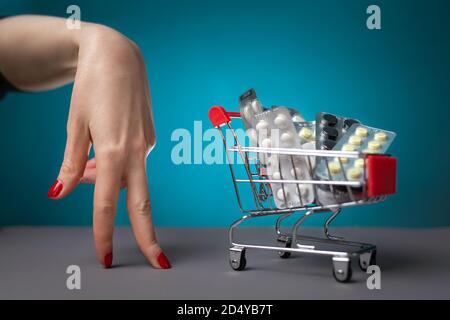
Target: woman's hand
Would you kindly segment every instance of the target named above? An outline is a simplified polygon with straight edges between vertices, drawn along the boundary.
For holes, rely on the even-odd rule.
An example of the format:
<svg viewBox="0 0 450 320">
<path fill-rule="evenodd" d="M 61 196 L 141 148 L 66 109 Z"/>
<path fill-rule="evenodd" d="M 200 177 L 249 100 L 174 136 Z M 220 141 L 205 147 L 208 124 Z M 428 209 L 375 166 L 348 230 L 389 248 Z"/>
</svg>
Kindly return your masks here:
<svg viewBox="0 0 450 320">
<path fill-rule="evenodd" d="M 56 36 L 55 41 L 43 41 L 49 46 L 47 60 L 42 48 L 36 48 L 35 57 L 30 47 L 26 48 L 29 56 L 21 59 L 25 60 L 45 60 L 52 70 L 56 70 L 53 75 L 46 72 L 42 79 L 33 70 L 33 81 L 22 72 L 31 72 L 20 66 L 14 67 L 14 57 L 2 54 L 0 58 L 0 68 L 6 77 L 19 88 L 26 90 L 39 90 L 62 84 L 74 74 L 75 83 L 73 89 L 67 126 L 67 142 L 64 157 L 58 178 L 48 192 L 48 196 L 53 199 L 60 199 L 68 195 L 81 181 L 95 183 L 93 223 L 95 244 L 98 259 L 106 267 L 110 267 L 112 263 L 114 221 L 120 188 L 127 186 L 127 207 L 134 234 L 141 250 L 154 268 L 170 268 L 170 264 L 158 245 L 151 217 L 151 208 L 146 171 L 146 158 L 156 142 L 150 95 L 144 61 L 138 47 L 131 41 L 119 33 L 105 26 L 83 23 L 80 31 L 67 30 L 63 19 L 31 16 L 5 19 L 0 23 L 0 35 L 3 32 L 1 28 L 22 29 L 25 22 L 33 29 L 41 29 L 42 38 Z M 91 145 L 95 148 L 95 159 L 88 161 L 88 156 Z M 53 56 L 61 68 L 56 68 L 51 62 Z M 17 36 L 34 37 L 24 31 Z M 0 38 L 0 45 L 6 41 L 14 42 L 14 39 L 4 39 Z M 31 69 L 35 63 L 28 62 Z"/>
</svg>

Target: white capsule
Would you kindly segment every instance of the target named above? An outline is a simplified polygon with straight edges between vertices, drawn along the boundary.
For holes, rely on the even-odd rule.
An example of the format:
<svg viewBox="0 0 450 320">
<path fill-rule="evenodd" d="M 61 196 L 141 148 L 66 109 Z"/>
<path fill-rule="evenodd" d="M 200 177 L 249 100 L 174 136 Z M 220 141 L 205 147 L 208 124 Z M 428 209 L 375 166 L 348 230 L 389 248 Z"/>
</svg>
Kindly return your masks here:
<svg viewBox="0 0 450 320">
<path fill-rule="evenodd" d="M 269 127 L 269 123 L 265 120 L 261 120 L 257 123 L 256 128 L 258 131 L 265 130 Z"/>
<path fill-rule="evenodd" d="M 280 114 L 276 116 L 274 120 L 275 125 L 280 128 L 286 128 L 288 125 L 289 121 L 288 117 L 284 114 Z"/>
<path fill-rule="evenodd" d="M 264 148 L 271 148 L 272 146 L 272 142 L 270 138 L 266 138 L 262 140 L 261 145 Z"/>
<path fill-rule="evenodd" d="M 282 201 L 285 201 L 285 194 L 287 198 L 288 197 L 289 197 L 288 191 L 285 189 L 284 191 L 283 188 L 280 188 L 277 192 L 276 194 L 278 199 Z"/>
<path fill-rule="evenodd" d="M 273 173 L 272 178 L 275 180 L 281 180 L 281 175 L 279 171 L 277 171 Z"/>
<path fill-rule="evenodd" d="M 285 145 L 289 145 L 289 146 L 293 144 L 294 140 L 294 139 L 293 135 L 289 132 L 284 132 L 281 136 L 281 140 Z"/>
<path fill-rule="evenodd" d="M 295 122 L 304 122 L 304 120 L 301 116 L 297 115 L 295 115 L 292 117 L 292 121 Z"/>
<path fill-rule="evenodd" d="M 252 146 L 256 146 L 257 144 L 258 138 L 257 131 L 255 129 L 251 128 L 249 129 L 248 129 L 246 133 L 250 140 L 250 142 Z"/>
</svg>

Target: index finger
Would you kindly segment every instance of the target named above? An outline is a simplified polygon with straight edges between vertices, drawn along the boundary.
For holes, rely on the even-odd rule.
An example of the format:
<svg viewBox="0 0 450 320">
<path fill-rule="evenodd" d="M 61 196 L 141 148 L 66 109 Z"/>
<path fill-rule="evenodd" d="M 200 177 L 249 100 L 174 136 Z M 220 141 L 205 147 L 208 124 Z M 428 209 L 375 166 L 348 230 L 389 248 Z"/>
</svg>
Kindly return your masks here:
<svg viewBox="0 0 450 320">
<path fill-rule="evenodd" d="M 142 252 L 153 267 L 158 268 L 167 269 L 171 267 L 170 263 L 162 251 L 158 244 L 154 227 L 152 220 L 152 213 L 147 178 L 145 164 L 145 158 L 144 161 L 139 161 L 127 169 L 126 180 L 128 188 L 127 193 L 127 206 L 132 227 L 138 244 Z"/>
</svg>

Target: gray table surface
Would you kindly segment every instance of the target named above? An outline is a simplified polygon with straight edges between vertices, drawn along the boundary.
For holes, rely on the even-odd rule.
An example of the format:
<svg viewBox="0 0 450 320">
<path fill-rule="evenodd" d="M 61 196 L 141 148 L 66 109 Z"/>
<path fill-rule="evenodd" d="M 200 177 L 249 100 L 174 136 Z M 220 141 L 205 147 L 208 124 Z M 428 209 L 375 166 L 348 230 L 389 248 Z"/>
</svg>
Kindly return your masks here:
<svg viewBox="0 0 450 320">
<path fill-rule="evenodd" d="M 346 284 L 337 283 L 331 275 L 331 261 L 329 257 L 306 256 L 296 255 L 287 260 L 280 259 L 274 251 L 249 250 L 247 254 L 248 268 L 241 272 L 232 271 L 228 264 L 227 233 L 225 229 L 158 229 L 159 240 L 173 265 L 173 269 L 164 271 L 150 268 L 137 248 L 131 231 L 127 228 L 117 228 L 114 240 L 114 268 L 106 270 L 99 266 L 95 258 L 90 228 L 56 228 L 10 227 L 0 229 L 0 299 L 222 299 L 413 299 L 420 298 L 429 299 L 450 298 L 450 228 L 428 229 L 339 229 L 335 232 L 352 239 L 376 244 L 378 248 L 378 263 L 381 268 L 381 290 L 368 290 L 366 284 L 367 275 L 354 266 L 353 282 Z M 274 238 L 272 229 L 246 228 L 241 231 L 241 237 L 253 243 L 274 244 Z M 78 265 L 81 269 L 81 290 L 67 290 L 66 285 L 66 268 L 70 265 Z M 319 231 L 311 228 L 312 233 Z"/>
</svg>

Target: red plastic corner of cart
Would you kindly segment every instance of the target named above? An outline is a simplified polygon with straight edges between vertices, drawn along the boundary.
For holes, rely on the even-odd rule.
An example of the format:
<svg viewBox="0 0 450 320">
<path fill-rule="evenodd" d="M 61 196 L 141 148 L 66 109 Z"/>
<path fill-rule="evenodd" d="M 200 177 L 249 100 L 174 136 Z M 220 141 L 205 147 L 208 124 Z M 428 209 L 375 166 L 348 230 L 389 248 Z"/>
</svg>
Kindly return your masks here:
<svg viewBox="0 0 450 320">
<path fill-rule="evenodd" d="M 397 159 L 393 157 L 382 155 L 369 155 L 367 158 L 367 172 L 368 176 L 367 185 L 367 193 L 368 197 L 374 197 L 386 195 L 391 195 L 396 193 L 396 179 L 397 163 Z"/>
<path fill-rule="evenodd" d="M 219 106 L 215 106 L 211 107 L 208 113 L 208 116 L 211 122 L 214 127 L 219 127 L 231 122 L 231 118 L 230 117 L 223 107 Z"/>
</svg>

